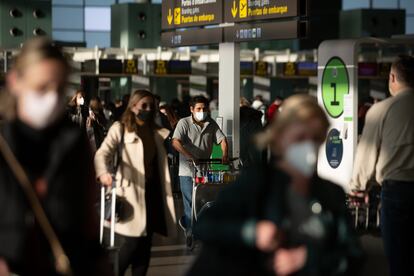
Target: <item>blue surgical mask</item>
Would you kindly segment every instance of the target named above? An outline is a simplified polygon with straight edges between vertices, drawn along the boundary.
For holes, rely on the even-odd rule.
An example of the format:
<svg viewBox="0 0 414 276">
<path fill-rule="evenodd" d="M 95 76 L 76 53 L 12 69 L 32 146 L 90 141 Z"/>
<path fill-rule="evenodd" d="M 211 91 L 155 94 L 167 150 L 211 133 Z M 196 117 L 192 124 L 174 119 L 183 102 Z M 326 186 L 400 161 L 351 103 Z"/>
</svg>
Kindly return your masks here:
<svg viewBox="0 0 414 276">
<path fill-rule="evenodd" d="M 289 146 L 286 151 L 285 156 L 285 160 L 295 169 L 302 174 L 307 177 L 311 177 L 314 173 L 316 168 L 317 154 L 317 147 L 315 143 L 311 141 L 303 141 L 305 142 L 296 143 Z"/>
</svg>

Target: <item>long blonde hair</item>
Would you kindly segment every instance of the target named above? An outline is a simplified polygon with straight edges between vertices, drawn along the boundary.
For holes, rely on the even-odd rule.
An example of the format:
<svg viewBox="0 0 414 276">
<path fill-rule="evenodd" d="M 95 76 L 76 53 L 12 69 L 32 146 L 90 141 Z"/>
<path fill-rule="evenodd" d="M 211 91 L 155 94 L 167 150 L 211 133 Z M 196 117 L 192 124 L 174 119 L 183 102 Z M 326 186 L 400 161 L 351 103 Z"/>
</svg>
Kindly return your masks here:
<svg viewBox="0 0 414 276">
<path fill-rule="evenodd" d="M 38 37 L 26 41 L 19 53 L 15 58 L 12 64 L 11 71 L 16 73 L 18 75 L 22 75 L 27 68 L 34 64 L 47 60 L 56 60 L 62 64 L 65 76 L 68 76 L 70 72 L 70 66 L 65 56 L 59 47 L 55 46 L 52 41 L 44 37 Z M 16 108 L 16 99 L 10 92 L 5 90 L 0 92 L 0 115 L 9 120 L 15 118 Z"/>
<path fill-rule="evenodd" d="M 322 123 L 323 129 L 320 137 L 325 137 L 329 126 L 329 121 L 325 113 L 318 103 L 316 99 L 308 95 L 294 95 L 285 100 L 281 107 L 281 111 L 276 118 L 268 127 L 265 132 L 259 134 L 256 138 L 256 143 L 259 148 L 263 149 L 270 145 L 274 139 L 275 136 L 283 132 L 289 126 L 296 123 L 305 123 L 312 119 L 318 119 Z"/>
</svg>

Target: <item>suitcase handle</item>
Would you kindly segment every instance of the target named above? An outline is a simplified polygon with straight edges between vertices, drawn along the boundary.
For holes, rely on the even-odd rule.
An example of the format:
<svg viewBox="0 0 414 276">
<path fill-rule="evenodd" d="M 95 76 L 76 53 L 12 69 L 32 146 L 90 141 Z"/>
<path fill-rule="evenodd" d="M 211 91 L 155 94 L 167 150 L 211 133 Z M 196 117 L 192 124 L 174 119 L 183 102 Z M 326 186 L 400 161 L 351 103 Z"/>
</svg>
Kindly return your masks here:
<svg viewBox="0 0 414 276">
<path fill-rule="evenodd" d="M 115 223 L 116 217 L 115 219 L 116 213 L 116 185 L 115 178 L 113 175 L 113 180 L 111 188 L 111 209 L 110 230 L 110 247 L 114 247 L 115 241 Z M 105 218 L 105 198 L 106 188 L 103 184 L 101 187 L 101 194 L 100 215 L 100 241 L 102 245 L 103 243 L 104 230 Z"/>
</svg>

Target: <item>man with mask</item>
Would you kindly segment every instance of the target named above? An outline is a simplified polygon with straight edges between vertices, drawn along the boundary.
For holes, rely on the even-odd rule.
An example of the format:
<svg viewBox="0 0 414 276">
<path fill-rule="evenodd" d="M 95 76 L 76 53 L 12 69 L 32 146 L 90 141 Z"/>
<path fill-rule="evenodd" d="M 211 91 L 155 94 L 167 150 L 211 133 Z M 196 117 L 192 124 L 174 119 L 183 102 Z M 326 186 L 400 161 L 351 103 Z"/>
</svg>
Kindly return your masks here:
<svg viewBox="0 0 414 276">
<path fill-rule="evenodd" d="M 381 227 L 385 250 L 388 259 L 391 276 L 397 276 L 414 275 L 413 263 L 414 259 L 414 241 L 413 237 L 414 223 L 414 125 L 414 58 L 410 56 L 399 56 L 392 65 L 389 77 L 389 90 L 392 97 L 372 106 L 366 116 L 366 121 L 355 159 L 353 176 L 351 186 L 354 195 L 363 196 L 369 188 L 367 184 L 370 180 L 374 179 L 382 185 L 381 204 Z"/>
<path fill-rule="evenodd" d="M 192 188 L 193 183 L 192 178 L 193 174 L 193 170 L 190 166 L 189 159 L 197 163 L 197 159 L 209 159 L 212 153 L 213 144 L 220 144 L 223 154 L 223 163 L 228 163 L 228 144 L 225 136 L 217 124 L 208 114 L 208 100 L 204 97 L 198 96 L 191 99 L 190 106 L 191 115 L 180 120 L 177 125 L 173 137 L 173 146 L 180 154 L 179 172 L 180 186 L 183 195 L 184 211 L 184 215 L 179 221 L 181 228 L 188 230 L 191 220 L 191 210 Z"/>
</svg>

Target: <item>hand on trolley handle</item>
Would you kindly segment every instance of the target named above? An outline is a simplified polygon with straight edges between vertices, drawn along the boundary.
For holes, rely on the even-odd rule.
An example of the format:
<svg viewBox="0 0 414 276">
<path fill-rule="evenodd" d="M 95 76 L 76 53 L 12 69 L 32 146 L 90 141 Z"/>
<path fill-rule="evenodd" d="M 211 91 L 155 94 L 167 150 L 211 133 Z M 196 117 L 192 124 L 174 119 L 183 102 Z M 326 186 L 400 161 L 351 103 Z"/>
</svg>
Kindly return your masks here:
<svg viewBox="0 0 414 276">
<path fill-rule="evenodd" d="M 113 177 L 110 173 L 106 173 L 102 175 L 99 178 L 99 180 L 102 185 L 107 187 L 111 187 L 113 184 Z"/>
<path fill-rule="evenodd" d="M 348 195 L 348 205 L 351 206 L 359 207 L 365 204 L 368 204 L 369 202 L 369 195 L 368 191 L 364 190 L 352 190 Z"/>
<path fill-rule="evenodd" d="M 228 156 L 224 156 L 220 159 L 221 158 L 203 159 L 190 158 L 187 161 L 194 166 L 196 166 L 200 164 L 220 164 L 231 165 L 232 163 L 233 162 L 239 160 L 239 158 L 229 158 Z"/>
</svg>

